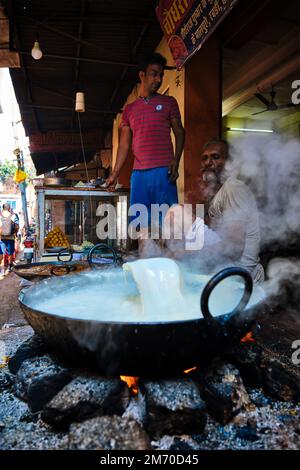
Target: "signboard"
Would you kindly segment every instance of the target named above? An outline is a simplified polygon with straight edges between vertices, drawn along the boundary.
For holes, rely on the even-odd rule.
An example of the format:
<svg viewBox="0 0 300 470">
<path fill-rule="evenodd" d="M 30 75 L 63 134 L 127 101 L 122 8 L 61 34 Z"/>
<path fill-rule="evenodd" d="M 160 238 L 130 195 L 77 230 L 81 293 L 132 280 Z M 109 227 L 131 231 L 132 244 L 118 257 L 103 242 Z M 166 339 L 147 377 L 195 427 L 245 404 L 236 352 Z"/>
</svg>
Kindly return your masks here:
<svg viewBox="0 0 300 470">
<path fill-rule="evenodd" d="M 81 147 L 81 141 L 79 132 L 75 133 L 55 130 L 56 131 L 49 131 L 45 133 L 37 133 L 29 135 L 30 149 L 31 153 L 48 152 L 67 152 L 78 151 Z M 83 138 L 84 148 L 87 150 L 97 150 L 103 147 L 103 132 L 99 129 L 94 130 L 88 130 L 83 133 Z"/>
<path fill-rule="evenodd" d="M 156 9 L 156 13 L 175 62 L 177 69 L 182 68 L 184 64 L 194 53 L 198 51 L 211 34 L 239 0 L 161 0 Z"/>
</svg>

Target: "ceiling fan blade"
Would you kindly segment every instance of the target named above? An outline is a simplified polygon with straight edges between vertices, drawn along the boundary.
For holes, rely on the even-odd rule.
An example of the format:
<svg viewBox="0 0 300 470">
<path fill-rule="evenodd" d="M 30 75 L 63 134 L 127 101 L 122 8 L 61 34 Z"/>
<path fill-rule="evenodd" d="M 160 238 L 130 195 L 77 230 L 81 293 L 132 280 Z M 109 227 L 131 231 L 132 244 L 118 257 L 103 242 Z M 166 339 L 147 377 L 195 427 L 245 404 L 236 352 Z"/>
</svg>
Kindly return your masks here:
<svg viewBox="0 0 300 470">
<path fill-rule="evenodd" d="M 300 106 L 295 104 L 291 102 L 286 104 L 280 105 L 278 105 L 278 109 L 288 109 L 293 107 Z"/>
<path fill-rule="evenodd" d="M 268 107 L 270 105 L 270 101 L 266 99 L 263 95 L 259 93 L 256 93 L 254 94 L 256 98 L 257 98 L 262 102 Z"/>
<path fill-rule="evenodd" d="M 264 109 L 264 110 L 250 114 L 253 115 L 257 115 L 263 113 L 270 110 L 266 109 Z"/>
<path fill-rule="evenodd" d="M 276 91 L 274 91 L 273 87 L 271 93 L 270 91 L 271 99 L 271 103 L 274 103 L 275 101 Z"/>
</svg>

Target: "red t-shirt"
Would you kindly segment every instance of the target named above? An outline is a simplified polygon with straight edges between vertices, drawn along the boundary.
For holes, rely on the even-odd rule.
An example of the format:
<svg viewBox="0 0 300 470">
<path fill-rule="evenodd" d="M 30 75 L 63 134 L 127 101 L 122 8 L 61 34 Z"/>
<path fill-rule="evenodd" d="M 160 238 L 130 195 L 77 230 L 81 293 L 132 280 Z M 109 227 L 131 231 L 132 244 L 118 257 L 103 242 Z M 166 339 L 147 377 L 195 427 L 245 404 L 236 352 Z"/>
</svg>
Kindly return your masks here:
<svg viewBox="0 0 300 470">
<path fill-rule="evenodd" d="M 140 98 L 126 106 L 123 112 L 122 119 L 120 127 L 130 126 L 133 135 L 132 148 L 135 159 L 133 168 L 139 170 L 160 167 L 169 165 L 174 157 L 174 152 L 171 137 L 171 119 L 176 118 L 181 119 L 179 108 L 175 98 L 158 94 L 148 100 Z"/>
</svg>

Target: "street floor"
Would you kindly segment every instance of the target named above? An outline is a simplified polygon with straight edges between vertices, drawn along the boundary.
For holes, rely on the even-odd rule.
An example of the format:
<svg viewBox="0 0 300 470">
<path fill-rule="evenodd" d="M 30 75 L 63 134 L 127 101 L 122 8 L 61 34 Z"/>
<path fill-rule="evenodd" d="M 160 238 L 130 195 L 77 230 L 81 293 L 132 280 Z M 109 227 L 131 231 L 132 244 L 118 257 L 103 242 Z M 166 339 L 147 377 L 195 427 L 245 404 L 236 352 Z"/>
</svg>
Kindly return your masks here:
<svg viewBox="0 0 300 470">
<path fill-rule="evenodd" d="M 0 329 L 17 327 L 27 325 L 27 322 L 24 317 L 19 304 L 18 297 L 19 293 L 22 288 L 20 284 L 21 284 L 22 278 L 11 272 L 4 276 L 0 276 Z M 17 263 L 22 259 L 23 253 L 22 251 L 17 254 L 17 258 L 16 263 Z"/>
</svg>

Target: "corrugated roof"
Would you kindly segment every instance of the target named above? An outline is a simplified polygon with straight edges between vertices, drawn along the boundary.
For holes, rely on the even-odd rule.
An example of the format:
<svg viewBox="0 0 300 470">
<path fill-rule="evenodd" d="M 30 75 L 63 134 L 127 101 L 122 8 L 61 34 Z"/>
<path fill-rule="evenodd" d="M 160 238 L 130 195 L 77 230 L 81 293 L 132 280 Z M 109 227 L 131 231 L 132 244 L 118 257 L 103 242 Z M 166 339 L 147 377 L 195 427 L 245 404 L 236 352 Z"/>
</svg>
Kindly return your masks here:
<svg viewBox="0 0 300 470">
<path fill-rule="evenodd" d="M 25 129 L 27 134 L 56 130 L 69 132 L 78 130 L 78 124 L 74 110 L 76 90 L 85 92 L 86 112 L 80 116 L 83 130 L 99 128 L 105 131 L 111 129 L 113 119 L 124 103 L 130 91 L 138 79 L 136 67 L 131 65 L 138 63 L 142 55 L 155 49 L 162 37 L 162 33 L 154 11 L 159 0 L 73 0 L 69 1 L 55 0 L 21 0 L 3 0 L 5 9 L 10 21 L 10 47 L 20 52 L 21 68 L 10 70 Z M 41 60 L 34 60 L 29 53 L 37 36 L 44 55 Z"/>
</svg>

